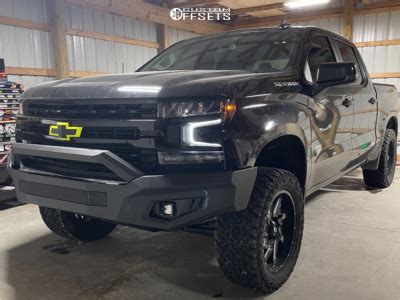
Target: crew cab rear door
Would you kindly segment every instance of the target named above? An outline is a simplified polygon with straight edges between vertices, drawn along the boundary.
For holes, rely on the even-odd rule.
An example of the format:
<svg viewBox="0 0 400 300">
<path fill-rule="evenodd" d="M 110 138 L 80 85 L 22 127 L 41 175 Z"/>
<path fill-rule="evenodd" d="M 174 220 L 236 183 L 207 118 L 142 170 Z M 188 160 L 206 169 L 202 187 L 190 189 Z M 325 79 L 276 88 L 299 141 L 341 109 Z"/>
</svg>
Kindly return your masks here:
<svg viewBox="0 0 400 300">
<path fill-rule="evenodd" d="M 362 162 L 366 157 L 366 153 L 376 144 L 376 127 L 378 103 L 377 101 L 376 92 L 371 81 L 368 76 L 364 65 L 360 56 L 356 48 L 351 44 L 341 40 L 335 40 L 336 47 L 341 61 L 354 63 L 356 67 L 356 81 L 348 85 L 350 91 L 352 95 L 354 111 L 353 132 L 352 145 L 353 143 L 353 159 L 355 163 Z"/>
<path fill-rule="evenodd" d="M 352 162 L 352 149 L 353 116 L 354 110 L 352 94 L 347 84 L 340 84 L 319 89 L 316 83 L 319 65 L 322 63 L 331 63 L 339 61 L 339 57 L 332 44 L 334 42 L 329 37 L 319 33 L 315 33 L 311 40 L 305 67 L 305 78 L 312 92 L 310 97 L 309 106 L 311 122 L 311 128 L 312 142 L 309 154 L 312 158 L 312 169 L 310 181 L 311 186 L 316 186 L 348 170 Z"/>
</svg>

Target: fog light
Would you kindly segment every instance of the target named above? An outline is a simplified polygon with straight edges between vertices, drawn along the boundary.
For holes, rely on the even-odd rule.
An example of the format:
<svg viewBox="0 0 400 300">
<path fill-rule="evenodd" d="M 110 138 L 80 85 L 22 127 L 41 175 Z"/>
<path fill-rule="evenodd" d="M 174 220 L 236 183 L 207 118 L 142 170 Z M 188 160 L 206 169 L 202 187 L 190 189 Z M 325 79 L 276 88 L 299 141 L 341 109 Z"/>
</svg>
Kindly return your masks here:
<svg viewBox="0 0 400 300">
<path fill-rule="evenodd" d="M 175 203 L 171 202 L 163 202 L 161 203 L 160 204 L 160 212 L 165 216 L 172 217 L 176 215 L 176 207 Z"/>
</svg>

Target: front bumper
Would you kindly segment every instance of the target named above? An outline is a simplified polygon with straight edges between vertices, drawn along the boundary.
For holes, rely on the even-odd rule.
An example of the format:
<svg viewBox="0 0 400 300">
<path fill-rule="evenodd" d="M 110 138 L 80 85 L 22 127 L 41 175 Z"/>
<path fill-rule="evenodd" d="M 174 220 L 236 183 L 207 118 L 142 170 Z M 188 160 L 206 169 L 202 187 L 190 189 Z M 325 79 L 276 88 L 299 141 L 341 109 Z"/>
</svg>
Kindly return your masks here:
<svg viewBox="0 0 400 300">
<path fill-rule="evenodd" d="M 194 173 L 163 175 L 144 175 L 138 170 L 107 150 L 97 150 L 16 143 L 9 158 L 7 168 L 15 183 L 18 201 L 77 213 L 107 220 L 122 224 L 157 230 L 170 230 L 197 223 L 225 212 L 241 211 L 247 207 L 253 187 L 257 173 L 257 168 L 252 168 L 235 171 L 230 171 L 206 173 Z M 122 181 L 109 181 L 65 176 L 28 169 L 21 164 L 21 158 L 25 156 L 47 157 L 58 159 L 96 163 L 105 166 Z M 158 208 L 161 203 L 173 203 L 177 213 L 171 217 L 160 216 Z"/>
</svg>

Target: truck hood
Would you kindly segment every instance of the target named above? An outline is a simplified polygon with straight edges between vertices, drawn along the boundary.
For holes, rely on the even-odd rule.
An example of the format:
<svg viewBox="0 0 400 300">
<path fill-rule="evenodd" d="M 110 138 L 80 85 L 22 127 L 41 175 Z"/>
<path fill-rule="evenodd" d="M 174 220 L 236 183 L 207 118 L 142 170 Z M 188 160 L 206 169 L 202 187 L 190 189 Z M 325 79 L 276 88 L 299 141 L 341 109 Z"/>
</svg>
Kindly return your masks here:
<svg viewBox="0 0 400 300">
<path fill-rule="evenodd" d="M 197 70 L 193 71 L 170 71 L 148 72 L 138 72 L 127 74 L 112 75 L 91 77 L 76 79 L 71 79 L 61 80 L 44 83 L 27 90 L 22 97 L 29 99 L 91 99 L 112 98 L 116 99 L 127 98 L 147 98 L 176 97 L 199 96 L 216 96 L 223 95 L 225 86 L 230 82 L 250 78 L 260 77 L 260 74 L 249 73 L 244 71 L 210 71 Z"/>
</svg>

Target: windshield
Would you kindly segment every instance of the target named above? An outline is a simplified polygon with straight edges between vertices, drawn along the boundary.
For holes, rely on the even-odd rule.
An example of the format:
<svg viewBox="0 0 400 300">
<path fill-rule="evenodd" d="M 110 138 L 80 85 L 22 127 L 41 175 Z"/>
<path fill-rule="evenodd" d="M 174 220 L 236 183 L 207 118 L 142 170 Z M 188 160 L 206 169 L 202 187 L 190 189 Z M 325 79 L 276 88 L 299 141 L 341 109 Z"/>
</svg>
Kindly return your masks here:
<svg viewBox="0 0 400 300">
<path fill-rule="evenodd" d="M 233 32 L 196 39 L 181 42 L 171 47 L 144 66 L 139 71 L 189 70 L 241 70 L 258 73 L 265 72 L 282 71 L 288 67 L 292 58 L 298 48 L 303 35 L 302 31 L 289 29 L 284 30 L 280 29 L 270 29 L 261 31 L 247 32 Z"/>
</svg>

